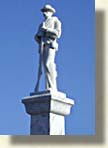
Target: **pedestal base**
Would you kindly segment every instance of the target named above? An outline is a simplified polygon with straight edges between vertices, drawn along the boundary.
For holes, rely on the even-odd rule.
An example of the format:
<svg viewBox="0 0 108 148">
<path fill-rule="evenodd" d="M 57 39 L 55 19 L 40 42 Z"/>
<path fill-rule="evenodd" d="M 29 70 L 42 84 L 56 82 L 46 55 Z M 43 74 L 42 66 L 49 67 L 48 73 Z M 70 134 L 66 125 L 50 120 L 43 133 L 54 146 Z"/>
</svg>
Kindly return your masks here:
<svg viewBox="0 0 108 148">
<path fill-rule="evenodd" d="M 65 125 L 64 122 L 64 116 L 59 115 L 52 113 L 45 113 L 37 115 L 32 115 L 31 118 L 31 133 L 29 134 L 34 135 L 65 135 L 64 126 Z"/>
<path fill-rule="evenodd" d="M 26 110 L 27 113 L 31 115 L 31 123 L 30 134 L 33 135 L 65 135 L 65 118 L 64 120 L 65 115 L 69 115 L 70 114 L 70 110 L 72 106 L 74 103 L 75 102 L 71 99 L 66 98 L 66 96 L 64 93 L 58 92 L 46 91 L 42 91 L 44 92 L 35 93 L 31 93 L 31 96 L 25 97 L 22 101 L 22 103 L 24 103 Z"/>
</svg>

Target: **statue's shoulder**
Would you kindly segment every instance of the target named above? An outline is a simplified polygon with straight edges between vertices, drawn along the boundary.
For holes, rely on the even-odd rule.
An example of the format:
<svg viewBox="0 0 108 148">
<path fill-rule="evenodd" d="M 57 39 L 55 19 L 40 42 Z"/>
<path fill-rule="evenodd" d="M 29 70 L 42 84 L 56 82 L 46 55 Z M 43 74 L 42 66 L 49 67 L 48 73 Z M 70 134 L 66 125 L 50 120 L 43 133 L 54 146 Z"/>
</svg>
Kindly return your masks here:
<svg viewBox="0 0 108 148">
<path fill-rule="evenodd" d="M 60 21 L 60 19 L 56 16 L 51 17 L 56 21 Z"/>
<path fill-rule="evenodd" d="M 60 24 L 61 24 L 61 21 L 58 17 L 54 16 L 53 15 L 53 19 L 55 23 Z"/>
</svg>

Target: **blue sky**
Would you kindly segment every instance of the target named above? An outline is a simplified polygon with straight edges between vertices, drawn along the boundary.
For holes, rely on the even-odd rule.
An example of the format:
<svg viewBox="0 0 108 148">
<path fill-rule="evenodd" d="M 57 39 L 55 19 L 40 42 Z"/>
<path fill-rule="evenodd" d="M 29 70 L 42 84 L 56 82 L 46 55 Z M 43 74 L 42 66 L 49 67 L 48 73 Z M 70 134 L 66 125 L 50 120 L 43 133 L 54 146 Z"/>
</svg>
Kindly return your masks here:
<svg viewBox="0 0 108 148">
<path fill-rule="evenodd" d="M 56 56 L 56 60 L 58 73 L 58 86 L 59 90 L 67 94 L 68 98 L 74 98 L 76 104 L 73 107 L 70 115 L 66 117 L 66 135 L 90 135 L 95 133 L 95 32 L 95 25 L 95 15 L 94 0 L 68 0 L 70 1 L 62 0 L 20 0 L 0 0 L 0 55 L 0 70 L 1 68 L 0 77 L 0 130 L 0 134 L 13 135 L 29 135 L 30 116 L 26 114 L 25 109 L 21 101 L 23 97 L 27 96 L 32 92 L 33 92 L 36 81 L 37 76 L 38 64 L 38 51 L 37 53 L 38 46 L 34 40 L 34 36 L 43 17 L 40 10 L 44 5 L 48 3 L 55 7 L 57 11 L 56 15 L 59 17 L 62 22 L 62 35 L 59 41 L 59 49 Z M 42 80 L 41 85 L 42 89 L 44 84 Z"/>
</svg>

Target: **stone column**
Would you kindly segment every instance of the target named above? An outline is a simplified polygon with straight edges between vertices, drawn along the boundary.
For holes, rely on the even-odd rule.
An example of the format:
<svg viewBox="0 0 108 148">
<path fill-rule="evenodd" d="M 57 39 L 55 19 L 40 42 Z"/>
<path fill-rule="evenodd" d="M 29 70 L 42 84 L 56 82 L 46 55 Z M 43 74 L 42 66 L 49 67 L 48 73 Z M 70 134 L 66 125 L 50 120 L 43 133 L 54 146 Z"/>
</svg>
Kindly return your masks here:
<svg viewBox="0 0 108 148">
<path fill-rule="evenodd" d="M 46 91 L 42 91 L 44 92 L 35 93 L 31 93 L 30 96 L 25 97 L 22 101 L 23 104 L 25 105 L 26 111 L 31 117 L 31 121 L 30 134 L 33 135 L 65 135 L 65 115 L 69 115 L 70 114 L 70 110 L 72 106 L 73 104 L 74 106 L 74 101 L 71 99 L 65 97 L 67 96 L 63 93 L 59 92 Z"/>
</svg>

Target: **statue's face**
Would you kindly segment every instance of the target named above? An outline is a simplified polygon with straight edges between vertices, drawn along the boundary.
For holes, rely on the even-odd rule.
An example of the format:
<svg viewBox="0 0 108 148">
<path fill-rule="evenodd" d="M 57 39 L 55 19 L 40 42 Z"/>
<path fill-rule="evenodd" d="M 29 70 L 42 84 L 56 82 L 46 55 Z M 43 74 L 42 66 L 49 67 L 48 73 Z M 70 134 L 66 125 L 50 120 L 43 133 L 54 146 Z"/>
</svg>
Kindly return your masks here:
<svg viewBox="0 0 108 148">
<path fill-rule="evenodd" d="M 54 13 L 50 11 L 47 11 L 43 12 L 44 17 L 47 18 L 52 16 L 53 14 Z"/>
</svg>

